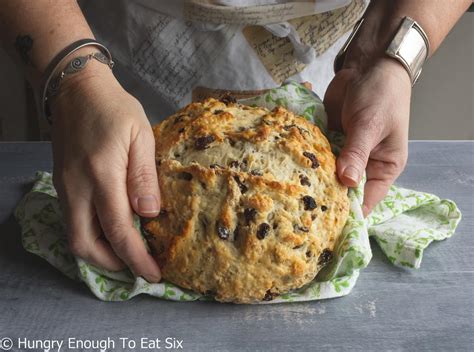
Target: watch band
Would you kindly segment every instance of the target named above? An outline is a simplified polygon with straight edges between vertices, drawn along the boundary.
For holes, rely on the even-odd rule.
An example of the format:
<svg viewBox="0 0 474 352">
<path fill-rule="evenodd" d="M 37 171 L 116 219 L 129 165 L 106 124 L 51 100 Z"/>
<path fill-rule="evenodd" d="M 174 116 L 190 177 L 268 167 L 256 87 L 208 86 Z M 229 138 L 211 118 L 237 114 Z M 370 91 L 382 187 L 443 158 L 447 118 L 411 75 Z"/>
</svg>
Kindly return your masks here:
<svg viewBox="0 0 474 352">
<path fill-rule="evenodd" d="M 430 44 L 427 35 L 418 23 L 409 17 L 405 17 L 402 21 L 393 38 L 385 52 L 388 56 L 393 58 L 400 62 L 409 74 L 413 86 L 417 81 L 420 75 L 424 63 L 428 57 L 430 49 Z M 357 21 L 352 32 L 336 56 L 334 63 L 334 72 L 337 73 L 342 67 L 344 62 L 346 51 L 359 30 L 364 20 L 363 18 Z"/>
<path fill-rule="evenodd" d="M 400 25 L 400 26 L 392 41 L 385 52 L 389 56 L 399 61 L 409 73 L 413 86 L 420 76 L 422 69 L 424 63 L 428 57 L 430 48 L 430 44 L 426 34 L 418 23 L 409 17 L 405 17 Z"/>
<path fill-rule="evenodd" d="M 336 73 L 342 68 L 344 61 L 346 52 L 353 39 L 354 39 L 358 32 L 361 26 L 364 21 L 364 19 L 362 16 L 355 24 L 351 33 L 348 38 L 339 51 L 336 56 L 333 65 L 334 73 Z"/>
</svg>

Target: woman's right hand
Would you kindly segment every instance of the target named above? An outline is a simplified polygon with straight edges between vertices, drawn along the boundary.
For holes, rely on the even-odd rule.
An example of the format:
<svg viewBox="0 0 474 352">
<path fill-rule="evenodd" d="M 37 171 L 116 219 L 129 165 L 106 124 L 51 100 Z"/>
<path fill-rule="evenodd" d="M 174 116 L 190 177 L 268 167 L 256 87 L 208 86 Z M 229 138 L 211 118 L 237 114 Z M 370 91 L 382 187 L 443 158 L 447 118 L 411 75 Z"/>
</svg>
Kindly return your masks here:
<svg viewBox="0 0 474 352">
<path fill-rule="evenodd" d="M 111 271 L 119 271 L 127 265 L 136 276 L 141 276 L 151 282 L 158 282 L 161 277 L 159 267 L 147 250 L 138 231 L 133 227 L 133 212 L 144 217 L 153 217 L 158 215 L 160 207 L 160 198 L 155 164 L 154 139 L 152 130 L 141 104 L 123 89 L 107 66 L 92 60 L 83 71 L 66 77 L 63 81 L 58 95 L 54 97 L 51 104 L 53 121 L 52 134 L 54 165 L 53 181 L 58 193 L 67 224 L 69 242 L 72 253 L 90 263 Z"/>
</svg>

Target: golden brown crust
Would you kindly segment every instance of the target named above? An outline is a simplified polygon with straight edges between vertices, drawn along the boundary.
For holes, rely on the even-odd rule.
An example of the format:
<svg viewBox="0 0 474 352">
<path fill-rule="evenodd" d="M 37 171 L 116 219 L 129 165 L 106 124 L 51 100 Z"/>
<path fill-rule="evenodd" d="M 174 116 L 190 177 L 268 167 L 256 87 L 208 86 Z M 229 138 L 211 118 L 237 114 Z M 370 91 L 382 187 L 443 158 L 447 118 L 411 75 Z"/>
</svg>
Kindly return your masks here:
<svg viewBox="0 0 474 352">
<path fill-rule="evenodd" d="M 280 107 L 273 110 L 208 99 L 201 103 L 193 103 L 154 127 L 157 167 L 162 199 L 162 213 L 155 219 L 146 223 L 145 229 L 151 235 L 149 241 L 155 257 L 161 267 L 164 278 L 180 286 L 197 292 L 213 294 L 217 300 L 244 303 L 259 301 L 300 287 L 311 281 L 328 259 L 347 219 L 349 206 L 346 188 L 337 181 L 335 158 L 325 137 L 315 125 Z"/>
</svg>

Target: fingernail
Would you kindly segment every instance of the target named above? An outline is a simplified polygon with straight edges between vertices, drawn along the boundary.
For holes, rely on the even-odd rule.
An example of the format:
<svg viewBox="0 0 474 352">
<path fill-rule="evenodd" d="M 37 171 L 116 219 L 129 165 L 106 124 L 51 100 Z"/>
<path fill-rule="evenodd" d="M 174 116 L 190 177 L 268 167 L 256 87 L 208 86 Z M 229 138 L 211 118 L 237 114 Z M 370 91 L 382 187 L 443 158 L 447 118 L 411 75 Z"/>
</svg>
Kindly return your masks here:
<svg viewBox="0 0 474 352">
<path fill-rule="evenodd" d="M 364 218 L 368 218 L 366 217 L 368 216 L 370 212 L 368 207 L 364 204 L 363 206 L 362 204 L 362 210 Z"/>
<path fill-rule="evenodd" d="M 156 197 L 152 195 L 146 195 L 148 196 L 143 196 L 138 198 L 137 201 L 138 212 L 145 214 L 155 213 L 159 211 L 158 204 Z"/>
<path fill-rule="evenodd" d="M 343 175 L 347 178 L 357 183 L 359 182 L 359 174 L 358 170 L 354 167 L 352 166 L 348 166 L 344 171 Z"/>
<path fill-rule="evenodd" d="M 153 283 L 157 283 L 161 281 L 161 275 L 151 274 L 146 274 L 140 275 L 135 272 L 131 269 L 129 269 L 135 278 L 141 277 L 147 281 Z"/>
<path fill-rule="evenodd" d="M 157 283 L 160 282 L 161 278 L 161 276 L 152 274 L 147 274 L 146 276 L 146 280 L 149 282 L 153 283 Z"/>
</svg>

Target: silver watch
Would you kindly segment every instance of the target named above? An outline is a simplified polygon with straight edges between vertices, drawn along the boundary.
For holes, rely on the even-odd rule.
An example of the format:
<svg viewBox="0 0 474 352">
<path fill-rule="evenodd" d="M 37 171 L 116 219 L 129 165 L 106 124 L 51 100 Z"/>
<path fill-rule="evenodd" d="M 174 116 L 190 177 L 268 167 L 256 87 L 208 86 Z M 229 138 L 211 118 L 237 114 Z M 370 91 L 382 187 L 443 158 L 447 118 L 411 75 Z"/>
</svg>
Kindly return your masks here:
<svg viewBox="0 0 474 352">
<path fill-rule="evenodd" d="M 409 17 L 405 17 L 402 21 L 397 31 L 385 52 L 390 57 L 394 58 L 402 64 L 409 74 L 413 86 L 418 79 L 422 70 L 422 67 L 429 54 L 430 48 L 430 44 L 426 34 L 418 23 Z M 343 64 L 347 49 L 363 23 L 364 18 L 361 18 L 355 25 L 353 31 L 336 56 L 334 63 L 334 69 L 335 73 L 341 69 Z"/>
</svg>

